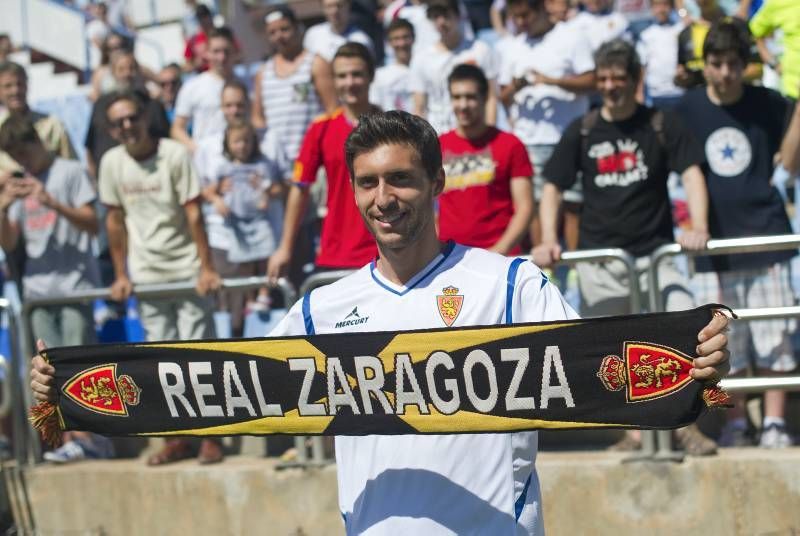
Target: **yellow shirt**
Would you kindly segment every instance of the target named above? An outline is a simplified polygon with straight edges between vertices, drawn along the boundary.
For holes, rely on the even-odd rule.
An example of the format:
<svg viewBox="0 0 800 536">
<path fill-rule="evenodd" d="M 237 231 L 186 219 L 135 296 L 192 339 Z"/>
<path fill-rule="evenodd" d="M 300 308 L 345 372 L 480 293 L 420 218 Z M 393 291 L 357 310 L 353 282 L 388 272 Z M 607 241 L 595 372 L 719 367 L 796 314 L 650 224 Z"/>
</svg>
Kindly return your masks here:
<svg viewBox="0 0 800 536">
<path fill-rule="evenodd" d="M 54 116 L 47 116 L 29 109 L 28 116 L 33 122 L 37 132 L 46 149 L 52 152 L 57 156 L 67 159 L 75 160 L 77 157 L 64 127 L 62 123 Z M 4 151 L 0 151 L 0 171 L 12 171 L 20 169 L 22 167 L 15 161 Z M 8 110 L 0 114 L 0 127 L 4 123 L 9 116 Z"/>
<path fill-rule="evenodd" d="M 762 38 L 768 36 L 778 29 L 783 30 L 783 42 L 784 52 L 781 60 L 782 76 L 782 92 L 787 96 L 797 99 L 800 95 L 800 0 L 767 0 L 749 23 L 751 31 L 756 38 Z"/>
</svg>

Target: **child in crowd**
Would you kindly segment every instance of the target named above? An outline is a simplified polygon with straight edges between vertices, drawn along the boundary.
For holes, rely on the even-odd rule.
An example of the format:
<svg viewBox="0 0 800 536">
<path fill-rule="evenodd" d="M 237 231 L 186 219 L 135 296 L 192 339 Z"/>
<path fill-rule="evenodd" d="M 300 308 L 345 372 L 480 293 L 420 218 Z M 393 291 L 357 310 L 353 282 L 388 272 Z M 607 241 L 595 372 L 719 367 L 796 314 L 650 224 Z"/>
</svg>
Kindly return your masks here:
<svg viewBox="0 0 800 536">
<path fill-rule="evenodd" d="M 212 196 L 212 205 L 225 219 L 225 223 L 231 242 L 228 251 L 228 261 L 239 265 L 239 276 L 264 275 L 266 260 L 275 249 L 283 217 L 283 197 L 284 189 L 280 173 L 275 169 L 275 165 L 260 152 L 256 129 L 247 122 L 234 122 L 226 128 L 223 144 L 224 158 L 211 176 L 216 176 L 216 195 Z M 248 302 L 246 308 L 252 310 L 263 310 L 269 307 L 269 297 L 267 288 L 261 288 L 255 301 Z"/>
</svg>

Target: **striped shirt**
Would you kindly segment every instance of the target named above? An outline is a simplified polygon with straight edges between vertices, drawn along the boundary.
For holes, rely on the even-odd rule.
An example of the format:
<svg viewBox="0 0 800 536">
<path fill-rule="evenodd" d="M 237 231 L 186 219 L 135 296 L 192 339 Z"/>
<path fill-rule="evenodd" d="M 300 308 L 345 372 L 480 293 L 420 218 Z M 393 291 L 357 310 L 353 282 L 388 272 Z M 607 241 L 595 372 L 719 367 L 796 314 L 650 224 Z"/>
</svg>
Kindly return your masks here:
<svg viewBox="0 0 800 536">
<path fill-rule="evenodd" d="M 286 155 L 291 161 L 296 158 L 305 133 L 312 120 L 323 112 L 322 107 L 312 80 L 312 64 L 314 55 L 306 51 L 301 63 L 293 73 L 285 77 L 281 77 L 276 73 L 274 58 L 266 62 L 262 77 L 261 96 L 266 121 L 268 126 L 285 145 Z"/>
</svg>

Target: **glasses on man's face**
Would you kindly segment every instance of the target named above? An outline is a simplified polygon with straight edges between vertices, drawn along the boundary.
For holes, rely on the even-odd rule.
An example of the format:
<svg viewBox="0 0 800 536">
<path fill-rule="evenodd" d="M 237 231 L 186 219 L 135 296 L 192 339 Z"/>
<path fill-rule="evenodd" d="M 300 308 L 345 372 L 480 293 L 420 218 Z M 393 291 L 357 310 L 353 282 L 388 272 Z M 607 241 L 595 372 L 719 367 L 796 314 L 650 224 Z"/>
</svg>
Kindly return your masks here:
<svg viewBox="0 0 800 536">
<path fill-rule="evenodd" d="M 109 123 L 111 127 L 116 129 L 120 129 L 124 127 L 126 120 L 132 124 L 136 123 L 140 118 L 140 113 L 136 113 L 131 115 L 125 116 L 113 121 L 110 121 Z"/>
</svg>

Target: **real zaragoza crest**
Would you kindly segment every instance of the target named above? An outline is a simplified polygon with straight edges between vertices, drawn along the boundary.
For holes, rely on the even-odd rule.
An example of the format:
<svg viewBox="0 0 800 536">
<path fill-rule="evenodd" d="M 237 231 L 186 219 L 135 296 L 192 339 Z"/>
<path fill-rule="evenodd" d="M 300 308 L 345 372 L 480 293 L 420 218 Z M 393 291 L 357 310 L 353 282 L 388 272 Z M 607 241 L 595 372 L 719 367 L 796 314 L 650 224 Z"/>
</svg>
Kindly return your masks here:
<svg viewBox="0 0 800 536">
<path fill-rule="evenodd" d="M 464 299 L 463 295 L 458 294 L 459 289 L 453 286 L 449 286 L 442 289 L 442 295 L 437 295 L 437 304 L 440 317 L 449 328 L 455 322 L 461 310 Z"/>
<path fill-rule="evenodd" d="M 125 374 L 117 376 L 116 371 L 117 364 L 106 364 L 83 371 L 73 377 L 65 384 L 63 391 L 68 397 L 82 406 L 92 411 L 103 414 L 123 416 L 128 416 L 127 406 L 134 406 L 139 405 L 141 390 L 130 376 Z"/>
</svg>

